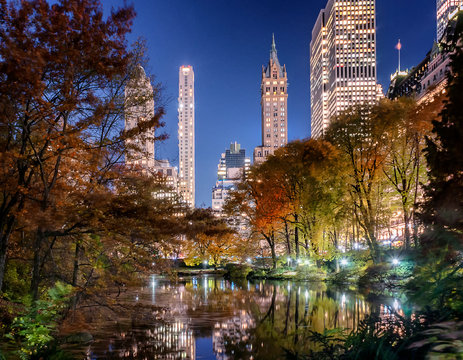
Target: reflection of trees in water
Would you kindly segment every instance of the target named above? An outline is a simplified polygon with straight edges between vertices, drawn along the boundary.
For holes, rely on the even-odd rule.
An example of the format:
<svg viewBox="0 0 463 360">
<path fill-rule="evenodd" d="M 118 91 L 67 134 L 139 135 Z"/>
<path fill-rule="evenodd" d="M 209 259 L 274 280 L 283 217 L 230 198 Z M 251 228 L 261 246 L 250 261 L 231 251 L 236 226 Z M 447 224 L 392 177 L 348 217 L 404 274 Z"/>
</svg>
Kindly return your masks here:
<svg viewBox="0 0 463 360">
<path fill-rule="evenodd" d="M 315 345 L 308 341 L 312 335 L 311 331 L 322 332 L 326 329 L 343 328 L 356 328 L 359 323 L 369 313 L 369 306 L 360 297 L 335 292 L 330 294 L 322 290 L 310 290 L 306 287 L 292 284 L 285 286 L 271 285 L 273 292 L 268 309 L 262 313 L 254 313 L 256 320 L 256 327 L 250 330 L 246 341 L 237 342 L 229 341 L 225 347 L 225 353 L 232 359 L 238 354 L 240 359 L 268 359 L 283 356 L 284 348 L 294 354 L 303 354 L 315 349 Z"/>
<path fill-rule="evenodd" d="M 354 328 L 370 311 L 369 305 L 361 298 L 350 293 L 344 293 L 335 291 L 329 292 L 322 287 L 317 289 L 312 286 L 278 282 L 263 282 L 251 283 L 246 281 L 238 283 L 212 277 L 204 277 L 190 279 L 174 284 L 167 282 L 156 283 L 156 288 L 145 288 L 146 293 L 140 292 L 140 302 L 155 299 L 160 308 L 153 310 L 147 305 L 144 311 L 138 310 L 128 316 L 131 320 L 106 327 L 104 336 L 92 346 L 94 356 L 88 358 L 122 359 L 195 359 L 195 337 L 212 337 L 213 350 L 219 360 L 234 359 L 270 359 L 283 355 L 283 349 L 288 349 L 293 353 L 304 353 L 313 346 L 308 339 L 309 330 L 321 332 L 325 329 L 340 328 Z"/>
</svg>

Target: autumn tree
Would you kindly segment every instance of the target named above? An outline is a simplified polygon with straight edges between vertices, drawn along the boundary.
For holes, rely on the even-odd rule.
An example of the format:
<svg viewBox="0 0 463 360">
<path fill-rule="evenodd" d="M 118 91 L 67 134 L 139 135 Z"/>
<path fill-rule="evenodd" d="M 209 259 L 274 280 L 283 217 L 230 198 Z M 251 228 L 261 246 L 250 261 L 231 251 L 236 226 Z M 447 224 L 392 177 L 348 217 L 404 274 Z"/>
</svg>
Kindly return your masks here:
<svg viewBox="0 0 463 360">
<path fill-rule="evenodd" d="M 308 139 L 303 144 L 301 157 L 302 167 L 303 190 L 300 205 L 300 225 L 306 239 L 305 246 L 308 254 L 319 256 L 324 247 L 325 238 L 331 233 L 331 242 L 335 249 L 338 245 L 339 229 L 345 221 L 346 203 L 345 168 L 341 160 L 339 150 L 329 143 L 323 140 Z"/>
<path fill-rule="evenodd" d="M 0 222 L 0 289 L 3 282 L 10 237 L 18 226 L 30 240 L 32 252 L 32 267 L 31 292 L 34 298 L 38 297 L 42 271 L 53 247 L 61 240 L 72 243 L 79 254 L 79 235 L 91 233 L 87 212 L 92 206 L 91 198 L 110 195 L 119 172 L 113 169 L 124 160 L 125 140 L 160 125 L 163 109 L 159 108 L 153 117 L 145 119 L 137 128 L 129 132 L 123 132 L 124 88 L 138 64 L 140 52 L 128 50 L 125 37 L 130 30 L 134 9 L 126 6 L 112 11 L 107 20 L 103 18 L 101 4 L 98 0 L 60 1 L 53 5 L 41 0 L 20 2 L 0 2 L 0 117 L 2 131 L 1 144 L 2 164 L 0 176 L 2 187 Z"/>
<path fill-rule="evenodd" d="M 201 264 L 205 261 L 215 267 L 227 262 L 241 258 L 244 254 L 245 244 L 239 235 L 230 231 L 227 231 L 220 234 L 207 235 L 203 233 L 197 235 L 194 242 L 189 240 L 184 248 L 185 256 L 185 262 L 188 266 Z"/>
<path fill-rule="evenodd" d="M 211 261 L 215 265 L 221 264 L 220 255 L 221 251 L 224 259 L 232 255 L 233 251 L 233 243 L 228 241 L 229 237 L 234 234 L 234 230 L 228 226 L 225 220 L 214 213 L 211 208 L 204 209 L 200 208 L 190 211 L 182 220 L 184 227 L 182 231 L 185 240 L 182 247 L 182 252 L 184 253 L 187 265 L 196 265 L 206 260 L 210 260 L 213 253 L 215 261 Z"/>
<path fill-rule="evenodd" d="M 343 181 L 342 167 L 339 161 L 339 151 L 326 141 L 310 139 L 301 141 L 294 141 L 279 149 L 260 166 L 260 172 L 265 171 L 264 177 L 269 179 L 268 184 L 275 189 L 270 193 L 282 193 L 280 200 L 284 202 L 280 206 L 282 219 L 285 224 L 289 223 L 294 226 L 294 246 L 297 258 L 301 248 L 305 248 L 307 254 L 319 255 L 319 246 L 322 242 L 321 235 L 325 229 L 332 228 L 339 220 L 340 211 L 343 207 L 342 187 Z M 289 249 L 289 232 L 285 231 Z"/>
<path fill-rule="evenodd" d="M 284 195 L 281 190 L 275 188 L 272 179 L 268 175 L 265 163 L 259 166 L 253 166 L 245 179 L 238 184 L 237 190 L 232 192 L 224 207 L 224 211 L 231 216 L 239 216 L 243 218 L 251 232 L 258 241 L 263 238 L 271 253 L 273 268 L 277 267 L 277 253 L 276 248 L 279 241 L 278 233 L 284 225 L 282 221 L 283 214 L 287 213 L 284 199 Z"/>
<path fill-rule="evenodd" d="M 422 184 L 426 183 L 425 162 L 422 151 L 425 140 L 425 136 L 429 134 L 431 129 L 431 119 L 435 117 L 441 107 L 441 100 L 438 96 L 431 104 L 417 105 L 413 99 L 407 98 L 401 98 L 395 101 L 384 100 L 378 106 L 378 121 L 391 124 L 385 134 L 386 138 L 384 152 L 386 156 L 383 171 L 394 193 L 397 194 L 404 223 L 404 240 L 405 248 L 409 249 L 411 241 L 411 224 L 416 230 L 414 216 Z"/>
<path fill-rule="evenodd" d="M 381 259 L 379 245 L 377 239 L 377 232 L 379 228 L 379 218 L 384 204 L 380 201 L 383 195 L 383 170 L 386 158 L 386 154 L 384 150 L 387 139 L 386 134 L 390 127 L 390 123 L 381 119 L 382 106 L 371 106 L 363 105 L 348 109 L 334 118 L 325 137 L 342 152 L 343 158 L 348 167 L 348 175 L 346 179 L 355 209 L 355 213 L 358 223 L 364 232 L 373 260 L 378 263 Z"/>
</svg>

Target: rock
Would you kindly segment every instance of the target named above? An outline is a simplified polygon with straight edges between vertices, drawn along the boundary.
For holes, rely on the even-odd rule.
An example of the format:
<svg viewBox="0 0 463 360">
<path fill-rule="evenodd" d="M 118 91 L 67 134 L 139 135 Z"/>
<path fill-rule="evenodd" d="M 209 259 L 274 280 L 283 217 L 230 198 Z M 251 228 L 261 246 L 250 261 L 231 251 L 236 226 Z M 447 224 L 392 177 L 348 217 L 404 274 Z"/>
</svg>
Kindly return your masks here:
<svg viewBox="0 0 463 360">
<path fill-rule="evenodd" d="M 89 343 L 93 341 L 93 336 L 88 332 L 79 332 L 66 336 L 65 339 L 65 343 L 78 344 L 85 344 Z"/>
</svg>

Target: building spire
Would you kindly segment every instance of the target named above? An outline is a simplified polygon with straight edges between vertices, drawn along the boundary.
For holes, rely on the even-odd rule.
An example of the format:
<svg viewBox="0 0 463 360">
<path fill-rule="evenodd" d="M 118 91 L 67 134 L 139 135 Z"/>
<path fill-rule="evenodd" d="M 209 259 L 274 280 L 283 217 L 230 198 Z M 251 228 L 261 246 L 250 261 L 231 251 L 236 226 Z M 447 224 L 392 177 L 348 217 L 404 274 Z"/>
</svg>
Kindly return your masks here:
<svg viewBox="0 0 463 360">
<path fill-rule="evenodd" d="M 276 56 L 277 53 L 275 40 L 274 33 L 272 33 L 272 41 L 271 52 L 271 56 L 272 58 L 274 54 Z"/>
</svg>

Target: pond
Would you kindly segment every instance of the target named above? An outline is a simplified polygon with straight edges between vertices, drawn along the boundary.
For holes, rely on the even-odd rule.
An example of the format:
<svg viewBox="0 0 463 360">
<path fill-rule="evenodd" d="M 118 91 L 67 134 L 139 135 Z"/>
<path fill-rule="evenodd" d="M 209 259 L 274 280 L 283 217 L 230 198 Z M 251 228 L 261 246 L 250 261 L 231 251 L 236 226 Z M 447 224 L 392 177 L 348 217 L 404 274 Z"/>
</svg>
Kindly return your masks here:
<svg viewBox="0 0 463 360">
<path fill-rule="evenodd" d="M 306 339 L 310 331 L 322 332 L 326 329 L 342 328 L 353 329 L 369 314 L 374 313 L 383 316 L 391 316 L 395 311 L 402 312 L 401 303 L 398 299 L 388 298 L 376 302 L 366 301 L 362 295 L 353 291 L 327 288 L 324 284 L 313 284 L 285 281 L 230 281 L 214 275 L 182 278 L 175 282 L 153 275 L 145 286 L 126 293 L 125 301 L 133 311 L 128 310 L 124 318 L 99 324 L 97 332 L 93 332 L 95 341 L 85 351 L 85 359 L 220 359 L 288 359 L 288 353 L 303 353 L 313 345 Z"/>
</svg>

